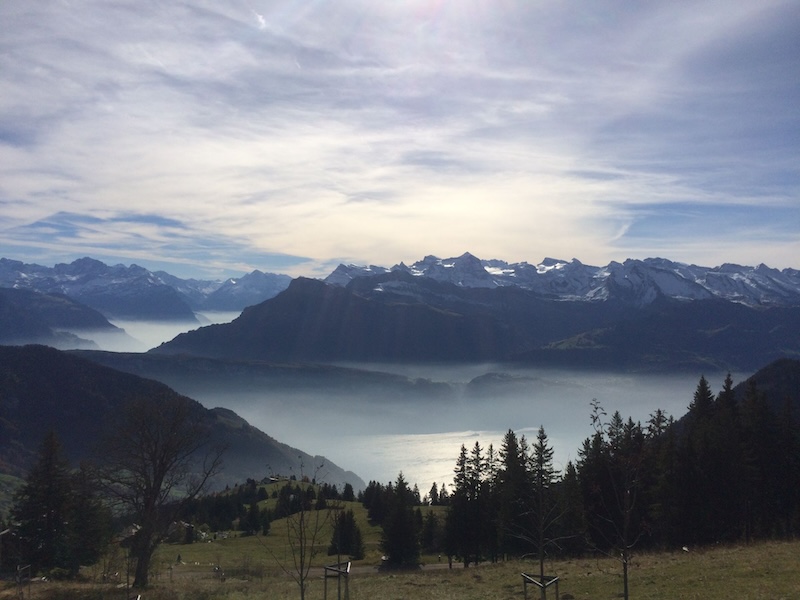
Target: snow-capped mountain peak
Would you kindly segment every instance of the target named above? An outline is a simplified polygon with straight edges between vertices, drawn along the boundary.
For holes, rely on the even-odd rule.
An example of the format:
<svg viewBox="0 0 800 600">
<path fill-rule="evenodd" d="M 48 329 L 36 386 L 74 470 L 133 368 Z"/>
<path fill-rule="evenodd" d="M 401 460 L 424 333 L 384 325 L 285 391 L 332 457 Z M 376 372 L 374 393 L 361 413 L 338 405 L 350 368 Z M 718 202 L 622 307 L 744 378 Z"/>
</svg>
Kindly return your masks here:
<svg viewBox="0 0 800 600">
<path fill-rule="evenodd" d="M 602 267 L 586 265 L 574 258 L 569 261 L 548 257 L 535 265 L 526 262 L 510 263 L 498 259 L 482 260 L 467 252 L 457 257 L 443 259 L 430 255 L 408 266 L 402 263 L 389 268 L 372 266 L 341 265 L 324 280 L 329 284 L 345 286 L 354 278 L 400 271 L 468 288 L 491 288 L 505 286 L 515 286 L 532 291 L 546 298 L 561 300 L 595 301 L 616 298 L 638 306 L 650 304 L 660 297 L 688 300 L 719 298 L 754 306 L 785 305 L 800 305 L 800 271 L 792 269 L 778 270 L 762 264 L 752 267 L 727 263 L 713 268 L 676 262 L 661 258 L 627 259 L 622 263 L 614 261 Z"/>
</svg>

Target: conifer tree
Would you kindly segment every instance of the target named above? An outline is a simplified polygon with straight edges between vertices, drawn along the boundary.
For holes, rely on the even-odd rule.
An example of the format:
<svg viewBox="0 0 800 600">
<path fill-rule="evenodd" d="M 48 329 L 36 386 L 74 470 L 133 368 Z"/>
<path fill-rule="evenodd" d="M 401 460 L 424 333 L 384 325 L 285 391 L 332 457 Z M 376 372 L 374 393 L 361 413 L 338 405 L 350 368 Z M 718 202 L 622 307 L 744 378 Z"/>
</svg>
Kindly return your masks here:
<svg viewBox="0 0 800 600">
<path fill-rule="evenodd" d="M 61 447 L 55 432 L 50 432 L 45 437 L 40 447 L 38 460 L 30 472 L 25 484 L 15 495 L 11 515 L 18 536 L 22 546 L 23 557 L 39 572 L 56 568 L 64 570 L 69 576 L 74 576 L 81 565 L 94 563 L 110 538 L 110 513 L 97 497 L 96 491 L 84 468 L 72 474 L 68 462 L 62 455 Z"/>
<path fill-rule="evenodd" d="M 714 436 L 713 432 L 715 411 L 714 398 L 705 376 L 701 376 L 693 396 L 686 419 L 685 448 L 682 449 L 680 473 L 683 499 L 682 505 L 685 512 L 687 542 L 697 544 L 709 543 L 717 540 L 720 528 L 717 521 L 718 513 L 716 503 L 710 501 L 717 494 L 715 477 Z"/>
<path fill-rule="evenodd" d="M 714 402 L 714 396 L 705 377 L 701 376 L 692 401 L 689 406 L 689 414 L 696 419 L 706 419 L 710 417 Z"/>
<path fill-rule="evenodd" d="M 446 521 L 445 544 L 445 549 L 448 556 L 457 556 L 461 558 L 465 567 L 469 565 L 472 531 L 472 526 L 468 480 L 468 456 L 466 447 L 462 443 L 454 472 L 453 492 L 449 496 L 449 508 Z"/>
<path fill-rule="evenodd" d="M 358 560 L 363 559 L 365 550 L 361 531 L 356 522 L 354 513 L 352 509 L 340 512 L 334 516 L 333 531 L 330 544 L 328 550 L 328 555 L 347 555 L 354 560 Z"/>
<path fill-rule="evenodd" d="M 432 485 L 430 490 L 428 494 L 428 500 L 431 506 L 435 506 L 439 505 L 440 501 L 439 500 L 439 496 L 438 487 L 436 481 Z"/>
<path fill-rule="evenodd" d="M 742 475 L 744 506 L 745 515 L 744 519 L 745 537 L 748 542 L 751 537 L 768 537 L 775 516 L 774 497 L 776 453 L 775 449 L 776 425 L 763 395 L 752 381 L 746 388 L 739 416 L 742 439 L 743 470 Z"/>
<path fill-rule="evenodd" d="M 586 441 L 581 452 L 581 474 L 595 546 L 599 550 L 606 551 L 620 560 L 623 570 L 623 598 L 629 598 L 628 572 L 632 551 L 645 531 L 646 511 L 641 507 L 642 493 L 642 469 L 644 462 L 644 435 L 640 424 L 633 422 L 630 418 L 625 422 L 617 410 L 607 422 L 605 418 L 606 414 L 597 400 L 593 400 L 591 419 L 596 432 L 592 439 Z"/>
<path fill-rule="evenodd" d="M 559 544 L 565 554 L 570 555 L 578 555 L 584 548 L 584 539 L 587 526 L 585 518 L 583 499 L 577 470 L 573 462 L 569 461 L 565 467 L 563 476 L 558 488 L 559 503 L 563 509 L 562 516 L 557 526 Z"/>
<path fill-rule="evenodd" d="M 555 500 L 553 492 L 553 486 L 555 482 L 555 471 L 553 465 L 554 450 L 550 444 L 544 427 L 540 425 L 531 457 L 531 470 L 533 482 L 533 498 L 535 521 L 534 536 L 533 540 L 538 554 L 540 580 L 544 583 L 544 566 L 546 546 L 550 541 L 549 536 L 555 524 L 560 517 L 560 510 Z"/>
<path fill-rule="evenodd" d="M 800 429 L 796 427 L 792 399 L 788 397 L 784 399 L 781 417 L 778 421 L 777 446 L 776 456 L 778 463 L 775 468 L 779 476 L 776 487 L 777 505 L 779 516 L 779 531 L 782 536 L 788 539 L 795 538 L 800 526 Z"/>
<path fill-rule="evenodd" d="M 430 553 L 442 551 L 442 533 L 439 519 L 433 511 L 429 510 L 424 519 L 421 534 L 421 545 L 423 550 Z"/>
<path fill-rule="evenodd" d="M 502 551 L 518 554 L 525 552 L 526 546 L 525 537 L 529 527 L 528 518 L 530 514 L 532 493 L 530 476 L 526 457 L 515 432 L 509 429 L 504 436 L 500 448 L 500 468 L 497 475 L 498 481 L 498 525 L 500 530 Z"/>
<path fill-rule="evenodd" d="M 345 483 L 342 494 L 342 500 L 346 502 L 350 502 L 355 501 L 355 496 L 353 486 L 349 483 Z"/>
<path fill-rule="evenodd" d="M 24 555 L 36 571 L 51 569 L 55 567 L 73 569 L 69 545 L 69 525 L 72 494 L 69 465 L 62 455 L 61 445 L 55 433 L 51 431 L 45 437 L 40 447 L 37 463 L 33 467 L 28 475 L 25 485 L 16 493 L 11 514 L 12 521 L 18 523 L 17 532 L 23 548 Z"/>
<path fill-rule="evenodd" d="M 413 492 L 409 489 L 402 472 L 398 476 L 390 501 L 390 506 L 384 524 L 381 545 L 383 551 L 387 557 L 387 565 L 392 567 L 415 566 L 419 564 L 420 549 L 419 544 L 419 532 L 414 513 L 414 506 L 412 502 Z"/>
</svg>

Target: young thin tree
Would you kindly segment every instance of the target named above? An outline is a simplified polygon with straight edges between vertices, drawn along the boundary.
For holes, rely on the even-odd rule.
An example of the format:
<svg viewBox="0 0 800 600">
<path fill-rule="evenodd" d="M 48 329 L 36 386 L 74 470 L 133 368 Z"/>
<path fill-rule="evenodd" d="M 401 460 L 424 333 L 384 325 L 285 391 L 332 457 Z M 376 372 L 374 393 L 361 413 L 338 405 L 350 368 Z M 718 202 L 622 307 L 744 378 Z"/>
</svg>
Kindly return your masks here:
<svg viewBox="0 0 800 600">
<path fill-rule="evenodd" d="M 121 412 L 119 421 L 102 443 L 96 473 L 97 479 L 112 500 L 134 518 L 139 528 L 131 540 L 131 556 L 136 562 L 133 587 L 147 587 L 152 555 L 185 504 L 203 490 L 208 480 L 220 467 L 223 448 L 208 449 L 209 433 L 203 421 L 203 408 L 190 398 L 164 393 L 148 397 L 140 397 L 129 402 Z"/>
<path fill-rule="evenodd" d="M 550 530 L 560 517 L 559 506 L 554 500 L 553 486 L 556 480 L 553 459 L 554 452 L 543 426 L 539 427 L 531 458 L 531 468 L 535 498 L 535 538 L 539 564 L 540 583 L 544 584 L 544 565 L 549 534 Z"/>
<path fill-rule="evenodd" d="M 641 471 L 644 458 L 644 436 L 641 426 L 630 419 L 625 423 L 618 411 L 607 421 L 605 412 L 597 400 L 593 400 L 591 418 L 595 433 L 592 439 L 585 442 L 581 453 L 580 477 L 586 492 L 587 509 L 595 538 L 595 547 L 599 550 L 611 551 L 623 565 L 623 596 L 625 600 L 629 599 L 629 568 L 632 551 L 644 533 L 642 525 L 644 516 L 639 505 Z"/>
<path fill-rule="evenodd" d="M 290 500 L 291 511 L 285 518 L 287 542 L 290 553 L 290 562 L 283 561 L 270 550 L 270 554 L 284 572 L 297 584 L 301 600 L 305 600 L 313 560 L 319 551 L 323 534 L 332 518 L 332 513 L 335 508 L 334 503 L 326 503 L 324 508 L 315 505 L 316 496 L 312 482 L 319 481 L 319 474 L 324 465 L 316 466 L 312 477 L 308 476 L 303 458 L 299 455 L 299 480 L 307 486 L 304 491 L 300 485 L 294 488 Z M 288 483 L 284 489 L 292 484 Z"/>
</svg>

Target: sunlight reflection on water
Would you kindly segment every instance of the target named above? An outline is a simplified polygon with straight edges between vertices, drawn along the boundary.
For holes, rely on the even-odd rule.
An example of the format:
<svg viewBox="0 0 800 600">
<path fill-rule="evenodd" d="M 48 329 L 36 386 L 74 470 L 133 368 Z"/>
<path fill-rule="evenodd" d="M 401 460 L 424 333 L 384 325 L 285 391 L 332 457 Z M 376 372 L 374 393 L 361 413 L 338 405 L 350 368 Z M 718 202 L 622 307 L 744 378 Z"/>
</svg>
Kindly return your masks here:
<svg viewBox="0 0 800 600">
<path fill-rule="evenodd" d="M 554 467 L 562 470 L 570 460 L 576 460 L 582 441 L 592 434 L 589 402 L 597 397 L 609 415 L 618 409 L 625 420 L 629 417 L 644 423 L 658 407 L 677 419 L 686 412 L 700 375 L 643 375 L 546 369 L 515 369 L 507 365 L 478 364 L 436 365 L 349 364 L 344 366 L 385 372 L 450 384 L 456 392 L 452 397 L 428 397 L 422 394 L 401 398 L 386 398 L 356 389 L 348 396 L 333 394 L 322 388 L 300 393 L 277 389 L 265 389 L 258 392 L 230 389 L 224 395 L 200 392 L 189 394 L 209 408 L 220 406 L 232 409 L 254 426 L 281 442 L 309 453 L 322 455 L 366 481 L 394 482 L 400 471 L 411 485 L 417 483 L 422 494 L 428 493 L 432 483 L 452 485 L 454 467 L 462 444 L 469 450 L 478 441 L 485 452 L 490 443 L 499 452 L 501 439 L 509 428 L 533 443 L 540 425 L 544 426 L 554 453 Z M 188 329 L 187 324 L 119 323 L 144 346 L 135 352 L 154 347 Z M 480 375 L 506 372 L 523 379 L 514 389 L 488 386 L 484 391 L 467 393 L 468 383 Z M 206 323 L 229 322 L 239 313 L 212 313 L 201 316 Z M 713 390 L 719 390 L 725 374 L 708 377 Z"/>
<path fill-rule="evenodd" d="M 320 394 L 317 398 L 275 394 L 254 396 L 231 394 L 224 399 L 225 405 L 238 413 L 252 424 L 280 441 L 313 454 L 323 455 L 342 468 L 353 471 L 366 481 L 375 480 L 385 483 L 395 480 L 401 470 L 409 484 L 418 484 L 421 493 L 426 494 L 433 482 L 451 484 L 456 461 L 462 443 L 469 449 L 478 441 L 485 452 L 490 442 L 498 452 L 502 438 L 509 427 L 532 443 L 540 425 L 544 426 L 554 453 L 554 467 L 562 470 L 570 460 L 575 461 L 582 442 L 591 435 L 590 403 L 593 398 L 600 400 L 609 415 L 618 409 L 625 420 L 629 417 L 644 423 L 658 407 L 677 419 L 685 413 L 697 383 L 692 376 L 627 376 L 574 372 L 570 374 L 548 372 L 547 377 L 558 376 L 563 383 L 542 389 L 535 386 L 530 392 L 496 397 L 459 398 L 451 402 L 416 398 L 412 402 L 369 398 L 354 398 L 348 401 Z M 209 407 L 211 398 L 201 400 Z"/>
</svg>

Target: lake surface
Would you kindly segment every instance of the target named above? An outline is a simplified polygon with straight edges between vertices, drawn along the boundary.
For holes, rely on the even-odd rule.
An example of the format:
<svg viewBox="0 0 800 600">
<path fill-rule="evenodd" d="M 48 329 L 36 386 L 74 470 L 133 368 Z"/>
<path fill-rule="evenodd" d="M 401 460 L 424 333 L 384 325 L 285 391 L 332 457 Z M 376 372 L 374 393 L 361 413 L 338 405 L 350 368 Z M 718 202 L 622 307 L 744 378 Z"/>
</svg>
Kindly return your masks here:
<svg viewBox="0 0 800 600">
<path fill-rule="evenodd" d="M 423 398 L 397 400 L 357 397 L 345 399 L 325 395 L 231 394 L 224 399 L 202 398 L 205 404 L 222 402 L 258 428 L 280 441 L 313 454 L 323 455 L 341 467 L 356 472 L 363 480 L 394 481 L 401 470 L 409 484 L 417 483 L 422 494 L 427 492 L 433 482 L 451 484 L 456 460 L 462 444 L 469 449 L 478 441 L 485 450 L 491 443 L 497 451 L 504 434 L 509 428 L 533 442 L 542 424 L 553 448 L 555 468 L 562 469 L 570 460 L 575 461 L 583 441 L 593 433 L 590 417 L 592 399 L 597 398 L 609 415 L 618 409 L 625 420 L 630 417 L 644 424 L 658 407 L 676 419 L 685 414 L 700 377 L 629 376 L 598 373 L 531 371 L 534 376 L 529 389 L 518 393 L 475 397 L 466 395 L 450 400 Z M 469 368 L 461 367 L 437 372 L 434 380 L 466 385 L 468 374 L 487 368 L 483 365 Z M 709 378 L 713 389 L 721 388 L 723 376 Z"/>
<path fill-rule="evenodd" d="M 456 460 L 462 443 L 469 449 L 478 441 L 485 450 L 491 442 L 498 451 L 503 434 L 510 429 L 534 442 L 540 424 L 544 426 L 554 451 L 555 466 L 560 469 L 576 458 L 583 441 L 593 433 L 590 420 L 591 400 L 597 398 L 610 416 L 615 410 L 644 424 L 658 407 L 677 419 L 685 414 L 702 373 L 670 376 L 640 375 L 536 369 L 510 371 L 518 381 L 512 386 L 488 387 L 481 392 L 468 391 L 468 381 L 487 373 L 509 372 L 509 366 L 486 364 L 458 365 L 347 365 L 449 383 L 460 392 L 448 399 L 420 396 L 399 399 L 354 391 L 349 397 L 327 394 L 324 388 L 312 393 L 287 393 L 272 389 L 257 393 L 232 390 L 224 395 L 192 395 L 210 409 L 219 405 L 235 411 L 251 424 L 281 442 L 312 454 L 325 456 L 339 466 L 356 473 L 366 481 L 393 482 L 401 470 L 409 484 L 417 484 L 424 495 L 433 482 L 451 484 Z M 130 351 L 141 351 L 166 341 L 189 328 L 186 324 L 119 323 L 144 346 Z M 205 323 L 227 322 L 236 317 L 238 313 L 203 314 Z M 705 373 L 714 392 L 720 390 L 725 374 Z M 733 375 L 736 384 L 745 377 Z"/>
</svg>

